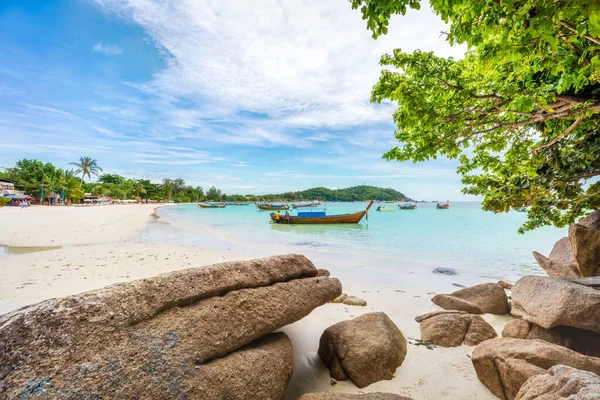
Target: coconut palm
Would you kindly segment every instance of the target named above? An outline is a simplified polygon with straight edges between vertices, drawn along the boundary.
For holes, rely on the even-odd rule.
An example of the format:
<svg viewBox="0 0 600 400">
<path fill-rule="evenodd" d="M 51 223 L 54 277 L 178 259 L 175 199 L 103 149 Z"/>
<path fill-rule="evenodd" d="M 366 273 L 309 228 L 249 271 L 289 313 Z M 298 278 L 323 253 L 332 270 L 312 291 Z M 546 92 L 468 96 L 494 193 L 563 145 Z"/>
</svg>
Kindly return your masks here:
<svg viewBox="0 0 600 400">
<path fill-rule="evenodd" d="M 91 179 L 91 174 L 98 176 L 98 172 L 102 172 L 104 170 L 97 164 L 97 160 L 93 159 L 90 157 L 86 157 L 80 156 L 79 162 L 73 162 L 69 164 L 76 166 L 75 174 L 82 173 L 82 182 L 86 175 Z"/>
</svg>

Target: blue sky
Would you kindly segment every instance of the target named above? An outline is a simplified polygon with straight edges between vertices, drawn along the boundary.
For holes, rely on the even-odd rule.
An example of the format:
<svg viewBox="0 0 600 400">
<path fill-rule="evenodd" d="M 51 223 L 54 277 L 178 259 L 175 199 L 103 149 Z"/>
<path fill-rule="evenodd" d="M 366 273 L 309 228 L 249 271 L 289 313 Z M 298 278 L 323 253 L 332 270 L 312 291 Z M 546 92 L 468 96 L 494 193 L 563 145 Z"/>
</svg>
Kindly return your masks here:
<svg viewBox="0 0 600 400">
<path fill-rule="evenodd" d="M 203 1 L 131 0 L 2 0 L 0 8 L 0 167 L 10 166 L 20 158 L 37 158 L 64 167 L 82 155 L 95 157 L 106 172 L 158 181 L 164 177 L 183 177 L 188 184 L 219 187 L 230 193 L 263 193 L 298 190 L 316 186 L 345 187 L 364 183 L 398 189 L 413 197 L 429 199 L 464 199 L 454 161 L 439 160 L 418 164 L 382 161 L 381 155 L 397 144 L 393 136 L 392 104 L 369 105 L 370 90 L 379 77 L 378 57 L 394 48 L 432 50 L 440 55 L 460 57 L 465 49 L 449 47 L 439 33 L 446 28 L 428 8 L 391 21 L 390 35 L 375 41 L 366 30 L 359 11 L 352 10 L 347 0 L 264 1 L 210 0 Z"/>
</svg>

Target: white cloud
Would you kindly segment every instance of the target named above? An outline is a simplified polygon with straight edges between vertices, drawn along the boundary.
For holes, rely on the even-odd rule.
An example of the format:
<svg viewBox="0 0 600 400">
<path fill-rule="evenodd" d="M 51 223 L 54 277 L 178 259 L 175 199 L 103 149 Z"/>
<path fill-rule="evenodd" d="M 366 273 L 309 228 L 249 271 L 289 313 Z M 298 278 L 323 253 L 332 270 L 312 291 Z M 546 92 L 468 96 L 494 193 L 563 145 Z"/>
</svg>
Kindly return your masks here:
<svg viewBox="0 0 600 400">
<path fill-rule="evenodd" d="M 123 53 L 123 49 L 117 46 L 108 45 L 104 45 L 100 43 L 97 43 L 93 48 L 94 51 L 97 52 L 107 55 L 120 55 Z"/>
<path fill-rule="evenodd" d="M 381 55 L 397 47 L 410 51 L 415 49 L 434 50 L 440 54 L 460 56 L 464 49 L 450 47 L 438 33 L 446 28 L 439 18 L 427 9 L 394 19 L 388 37 L 373 41 L 358 10 L 353 10 L 347 0 L 270 1 L 209 0 L 200 2 L 190 0 L 175 2 L 168 0 L 94 0 L 101 6 L 126 18 L 130 18 L 144 27 L 157 46 L 169 55 L 167 68 L 156 75 L 153 81 L 133 85 L 140 89 L 165 96 L 201 98 L 228 108 L 231 114 L 242 111 L 265 114 L 284 127 L 351 126 L 380 121 L 391 121 L 391 105 L 369 105 L 370 92 L 379 75 L 378 61 Z M 196 128 L 202 121 L 197 118 L 202 112 L 196 109 L 174 113 L 180 128 Z M 255 129 L 258 141 L 272 140 L 274 136 Z"/>
</svg>

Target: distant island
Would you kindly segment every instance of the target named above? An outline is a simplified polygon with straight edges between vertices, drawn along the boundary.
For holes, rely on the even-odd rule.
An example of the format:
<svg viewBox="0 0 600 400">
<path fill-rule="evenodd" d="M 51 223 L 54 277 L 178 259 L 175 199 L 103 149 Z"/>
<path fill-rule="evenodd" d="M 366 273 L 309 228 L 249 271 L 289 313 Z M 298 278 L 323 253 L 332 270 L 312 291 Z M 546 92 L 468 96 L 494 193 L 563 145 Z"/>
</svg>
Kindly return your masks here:
<svg viewBox="0 0 600 400">
<path fill-rule="evenodd" d="M 258 196 L 246 196 L 249 198 L 271 201 L 305 201 L 309 200 L 334 201 L 344 202 L 373 200 L 386 201 L 413 201 L 403 193 L 391 188 L 382 188 L 366 185 L 362 185 L 341 189 L 330 189 L 323 187 L 318 187 L 300 191 Z"/>
</svg>

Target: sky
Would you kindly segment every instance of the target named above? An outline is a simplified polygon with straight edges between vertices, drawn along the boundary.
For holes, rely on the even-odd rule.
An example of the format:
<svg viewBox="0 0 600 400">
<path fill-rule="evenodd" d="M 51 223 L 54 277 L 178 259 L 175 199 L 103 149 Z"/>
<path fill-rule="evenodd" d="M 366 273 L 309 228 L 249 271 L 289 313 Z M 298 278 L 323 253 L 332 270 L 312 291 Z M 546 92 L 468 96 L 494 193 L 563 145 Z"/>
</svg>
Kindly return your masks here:
<svg viewBox="0 0 600 400">
<path fill-rule="evenodd" d="M 373 40 L 358 10 L 352 10 L 349 0 L 44 0 L 1 0 L 0 5 L 0 168 L 10 167 L 21 158 L 36 158 L 64 168 L 81 156 L 95 157 L 105 172 L 157 181 L 180 177 L 192 186 L 216 186 L 228 193 L 275 193 L 318 186 L 340 188 L 363 184 L 395 188 L 416 199 L 471 199 L 461 194 L 460 178 L 456 173 L 457 161 L 442 159 L 416 164 L 384 161 L 382 154 L 399 144 L 394 138 L 393 103 L 370 104 L 370 92 L 380 73 L 379 58 L 394 49 L 434 51 L 439 56 L 461 57 L 465 48 L 449 46 L 441 32 L 447 27 L 428 7 L 392 19 L 388 36 Z"/>
</svg>

